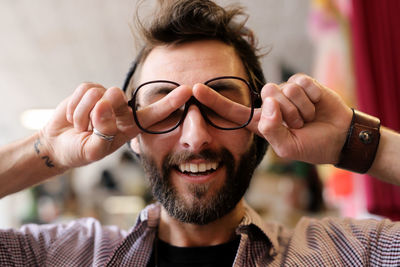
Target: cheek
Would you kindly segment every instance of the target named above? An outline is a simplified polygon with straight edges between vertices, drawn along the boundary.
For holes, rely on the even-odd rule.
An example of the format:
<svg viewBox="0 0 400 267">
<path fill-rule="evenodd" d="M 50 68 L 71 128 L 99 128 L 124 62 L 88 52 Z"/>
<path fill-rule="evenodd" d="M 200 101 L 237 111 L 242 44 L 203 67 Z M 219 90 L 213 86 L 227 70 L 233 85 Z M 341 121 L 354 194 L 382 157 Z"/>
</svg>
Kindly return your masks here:
<svg viewBox="0 0 400 267">
<path fill-rule="evenodd" d="M 220 144 L 229 150 L 234 156 L 237 161 L 241 155 L 248 151 L 250 147 L 253 142 L 254 136 L 251 132 L 245 129 L 241 129 L 239 130 L 229 131 L 221 136 L 220 139 L 222 143 Z"/>
<path fill-rule="evenodd" d="M 161 164 L 162 159 L 164 159 L 166 155 L 172 151 L 174 144 L 176 140 L 168 134 L 155 135 L 151 134 L 142 134 L 138 137 L 140 150 L 140 154 L 144 154 L 154 159 L 158 165 Z"/>
</svg>

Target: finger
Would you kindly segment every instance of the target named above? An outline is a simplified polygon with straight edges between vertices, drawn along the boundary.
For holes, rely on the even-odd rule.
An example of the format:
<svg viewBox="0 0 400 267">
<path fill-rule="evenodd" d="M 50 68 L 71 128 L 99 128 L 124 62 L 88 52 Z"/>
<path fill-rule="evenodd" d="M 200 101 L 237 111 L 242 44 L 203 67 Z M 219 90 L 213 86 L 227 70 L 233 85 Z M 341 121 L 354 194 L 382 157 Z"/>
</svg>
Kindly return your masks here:
<svg viewBox="0 0 400 267">
<path fill-rule="evenodd" d="M 280 105 L 280 108 L 282 113 L 283 119 L 290 128 L 301 128 L 304 123 L 302 118 L 297 108 L 284 94 L 281 90 L 279 86 L 273 83 L 267 83 L 263 88 L 261 92 L 262 98 L 263 100 L 267 97 L 272 97 L 276 99 Z"/>
<path fill-rule="evenodd" d="M 169 116 L 173 112 L 183 106 L 189 99 L 192 95 L 192 89 L 186 86 L 179 86 L 179 87 L 170 92 L 167 96 L 156 102 L 150 105 L 145 108 L 136 111 L 137 115 L 142 126 L 146 128 L 153 124 L 162 120 Z"/>
<path fill-rule="evenodd" d="M 92 113 L 92 123 L 95 129 L 96 129 L 101 133 L 108 136 L 116 136 L 117 130 L 115 115 L 112 108 L 111 104 L 106 100 L 102 99 L 96 103 Z M 89 137 L 84 147 L 84 151 L 86 158 L 90 161 L 95 161 L 100 159 L 112 152 L 112 146 L 114 141 L 105 140 L 105 139 L 93 133 Z"/>
<path fill-rule="evenodd" d="M 102 97 L 105 91 L 105 89 L 101 87 L 99 88 L 95 87 L 97 88 L 91 88 L 85 93 L 76 107 L 74 112 L 73 115 L 73 121 L 74 127 L 81 131 L 84 131 L 88 129 L 88 127 L 90 119 L 90 113 L 96 104 Z"/>
<path fill-rule="evenodd" d="M 114 113 L 116 117 L 118 130 L 124 133 L 128 137 L 132 138 L 136 136 L 139 132 L 138 126 L 134 123 L 132 111 L 131 107 L 128 105 L 127 100 L 125 95 L 121 89 L 116 87 L 112 87 L 107 89 L 102 99 L 108 100 L 112 107 Z"/>
<path fill-rule="evenodd" d="M 261 117 L 262 109 L 260 108 L 258 108 L 254 110 L 254 113 L 252 119 L 248 125 L 245 127 L 248 129 L 252 132 L 256 134 L 261 137 L 265 137 L 261 134 L 263 133 L 260 133 L 258 125 Z"/>
<path fill-rule="evenodd" d="M 66 118 L 66 113 L 68 102 L 69 104 L 70 97 L 69 97 L 65 99 L 59 104 L 58 104 L 52 116 L 48 122 L 45 127 L 47 129 L 51 129 L 52 131 L 57 130 L 60 128 L 64 128 L 71 125 L 70 124 Z"/>
<path fill-rule="evenodd" d="M 105 99 L 109 101 L 112 107 L 114 112 L 117 117 L 121 115 L 123 116 L 129 113 L 131 114 L 129 107 L 127 103 L 128 102 L 124 93 L 120 88 L 116 87 L 111 87 L 106 90 L 103 96 L 103 99 Z"/>
<path fill-rule="evenodd" d="M 258 127 L 259 131 L 270 144 L 279 157 L 285 157 L 291 153 L 287 150 L 289 139 L 290 141 L 291 135 L 289 129 L 283 125 L 283 120 L 281 111 L 280 104 L 276 99 L 271 97 L 268 97 L 264 99 Z"/>
<path fill-rule="evenodd" d="M 84 84 L 79 85 L 72 95 L 67 106 L 67 110 L 66 114 L 67 120 L 71 123 L 73 123 L 73 116 L 75 109 L 81 100 L 82 98 L 89 89 L 94 87 L 105 88 L 99 84 L 93 83 L 82 83 Z"/>
<path fill-rule="evenodd" d="M 316 103 L 320 101 L 322 92 L 321 89 L 321 85 L 314 79 L 304 74 L 295 74 L 289 78 L 288 82 L 295 83 L 301 86 L 305 91 L 307 95 L 313 103 Z"/>
<path fill-rule="evenodd" d="M 251 108 L 240 104 L 233 101 L 223 96 L 214 90 L 203 84 L 196 84 L 193 88 L 193 94 L 197 100 L 215 112 L 222 117 L 239 125 L 242 125 L 243 123 L 248 121 Z"/>
<path fill-rule="evenodd" d="M 281 86 L 283 94 L 296 106 L 301 115 L 304 120 L 308 122 L 313 120 L 315 117 L 315 107 L 304 91 L 304 89 L 297 84 L 293 83 L 286 83 Z"/>
</svg>

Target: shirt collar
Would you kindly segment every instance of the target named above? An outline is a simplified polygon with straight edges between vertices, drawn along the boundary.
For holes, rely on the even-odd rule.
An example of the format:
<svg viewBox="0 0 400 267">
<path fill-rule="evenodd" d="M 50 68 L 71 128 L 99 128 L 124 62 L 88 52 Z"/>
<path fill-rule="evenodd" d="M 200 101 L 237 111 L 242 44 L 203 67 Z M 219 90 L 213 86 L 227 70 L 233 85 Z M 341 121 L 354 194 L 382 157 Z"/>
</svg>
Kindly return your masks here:
<svg viewBox="0 0 400 267">
<path fill-rule="evenodd" d="M 145 222 L 147 222 L 148 227 L 153 228 L 154 228 L 158 227 L 160 218 L 161 208 L 161 204 L 159 203 L 153 203 L 155 204 L 151 204 L 146 207 L 141 211 L 138 219 L 138 223 Z"/>
<path fill-rule="evenodd" d="M 263 220 L 245 201 L 244 204 L 245 212 L 243 218 L 236 230 L 236 234 L 243 234 L 248 233 L 254 231 L 254 227 L 260 230 L 263 235 L 271 244 L 271 255 L 276 255 L 278 251 L 279 246 L 278 237 L 280 230 L 280 225 L 276 223 L 268 223 Z M 150 228 L 157 228 L 159 224 L 161 208 L 161 203 L 156 203 L 148 206 L 143 210 L 141 212 L 138 219 L 138 223 L 143 222 L 147 222 L 147 226 Z"/>
<path fill-rule="evenodd" d="M 261 218 L 259 214 L 254 211 L 245 201 L 244 203 L 245 213 L 243 218 L 241 222 L 238 226 L 236 230 L 237 234 L 247 233 L 250 231 L 255 231 L 254 227 L 260 231 L 266 239 L 271 243 L 271 247 L 270 254 L 272 256 L 277 254 L 279 247 L 278 237 L 281 227 L 279 224 L 265 221 Z"/>
</svg>

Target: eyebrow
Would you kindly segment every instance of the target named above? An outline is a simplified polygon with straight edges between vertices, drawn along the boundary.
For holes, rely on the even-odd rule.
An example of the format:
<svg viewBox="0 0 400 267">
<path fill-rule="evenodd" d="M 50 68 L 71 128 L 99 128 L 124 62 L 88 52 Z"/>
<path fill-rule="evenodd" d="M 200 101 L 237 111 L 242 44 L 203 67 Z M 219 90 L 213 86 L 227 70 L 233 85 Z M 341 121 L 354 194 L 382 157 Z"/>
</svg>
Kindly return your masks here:
<svg viewBox="0 0 400 267">
<path fill-rule="evenodd" d="M 241 90 L 243 87 L 239 85 L 239 84 L 232 81 L 226 80 L 217 80 L 209 83 L 206 83 L 206 85 L 210 87 L 214 90 L 218 92 L 223 91 L 236 91 L 241 92 L 242 97 L 244 93 L 243 90 Z"/>
<path fill-rule="evenodd" d="M 178 87 L 172 84 L 160 84 L 154 83 L 149 86 L 149 90 L 141 90 L 141 96 L 139 95 L 140 98 L 145 98 L 161 94 L 167 95 L 169 93 L 173 90 L 177 88 Z"/>
</svg>

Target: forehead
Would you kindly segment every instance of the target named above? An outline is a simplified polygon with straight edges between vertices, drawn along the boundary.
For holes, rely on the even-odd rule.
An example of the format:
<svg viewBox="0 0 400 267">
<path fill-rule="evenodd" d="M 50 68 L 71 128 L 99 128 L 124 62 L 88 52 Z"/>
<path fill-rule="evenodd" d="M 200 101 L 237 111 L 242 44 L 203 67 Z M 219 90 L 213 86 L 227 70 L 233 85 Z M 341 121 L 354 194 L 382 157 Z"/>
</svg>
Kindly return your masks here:
<svg viewBox="0 0 400 267">
<path fill-rule="evenodd" d="M 138 84 L 153 80 L 162 79 L 171 80 L 183 84 L 192 85 L 196 83 L 203 82 L 209 79 L 221 76 L 236 76 L 248 79 L 242 62 L 232 46 L 230 46 L 220 41 L 209 40 L 197 41 L 173 45 L 157 46 L 150 52 L 143 64 L 138 79 Z"/>
</svg>

